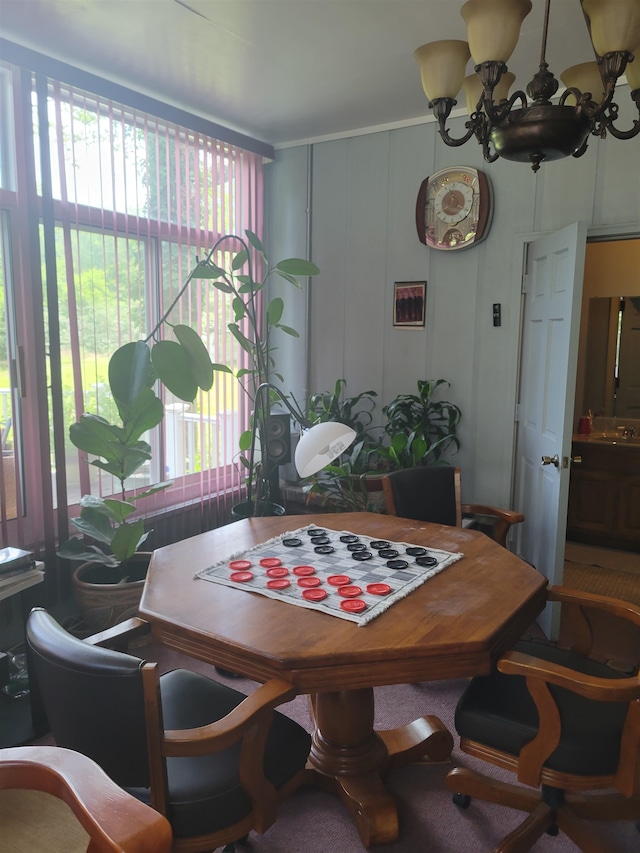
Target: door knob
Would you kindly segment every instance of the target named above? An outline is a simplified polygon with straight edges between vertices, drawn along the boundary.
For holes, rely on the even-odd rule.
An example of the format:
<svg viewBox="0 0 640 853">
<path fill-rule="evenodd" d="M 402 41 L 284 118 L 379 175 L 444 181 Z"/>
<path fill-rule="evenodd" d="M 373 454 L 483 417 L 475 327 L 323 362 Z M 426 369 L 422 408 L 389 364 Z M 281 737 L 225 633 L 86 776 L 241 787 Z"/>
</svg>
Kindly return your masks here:
<svg viewBox="0 0 640 853">
<path fill-rule="evenodd" d="M 543 465 L 547 465 L 552 464 L 558 469 L 560 462 L 558 454 L 556 454 L 552 457 L 548 456 L 542 456 L 541 460 Z"/>
</svg>

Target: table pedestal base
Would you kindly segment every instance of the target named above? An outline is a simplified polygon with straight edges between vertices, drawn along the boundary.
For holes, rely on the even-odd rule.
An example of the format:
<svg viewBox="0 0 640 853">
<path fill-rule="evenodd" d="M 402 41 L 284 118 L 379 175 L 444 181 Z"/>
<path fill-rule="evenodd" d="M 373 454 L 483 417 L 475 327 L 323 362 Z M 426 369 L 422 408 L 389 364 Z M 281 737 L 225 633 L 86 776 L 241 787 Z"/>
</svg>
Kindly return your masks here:
<svg viewBox="0 0 640 853">
<path fill-rule="evenodd" d="M 398 838 L 398 818 L 396 804 L 384 785 L 383 778 L 392 769 L 426 757 L 432 761 L 444 761 L 450 756 L 453 746 L 453 738 L 442 722 L 435 716 L 426 716 L 398 729 L 375 732 L 374 727 L 374 693 L 372 688 L 315 694 L 311 700 L 311 709 L 316 724 L 309 760 L 309 767 L 318 786 L 338 795 L 351 812 L 364 845 L 368 847 L 393 841 Z"/>
</svg>

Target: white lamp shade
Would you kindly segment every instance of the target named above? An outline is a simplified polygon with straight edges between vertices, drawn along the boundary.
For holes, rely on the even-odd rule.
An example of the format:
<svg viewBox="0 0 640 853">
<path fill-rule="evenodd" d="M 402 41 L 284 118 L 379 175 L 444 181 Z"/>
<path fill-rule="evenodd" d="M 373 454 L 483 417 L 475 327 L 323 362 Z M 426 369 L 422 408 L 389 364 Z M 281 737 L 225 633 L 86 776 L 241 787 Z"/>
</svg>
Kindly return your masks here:
<svg viewBox="0 0 640 853">
<path fill-rule="evenodd" d="M 468 0 L 461 9 L 461 15 L 467 24 L 469 45 L 473 59 L 476 65 L 489 61 L 507 62 L 514 50 L 519 37 L 521 24 L 532 8 L 531 0 Z"/>
<path fill-rule="evenodd" d="M 446 98 L 456 99 L 461 88 L 467 62 L 470 56 L 469 47 L 466 41 L 456 40 L 443 40 L 423 45 L 414 51 L 414 57 L 420 68 L 423 88 L 430 103 L 439 98 Z"/>
<path fill-rule="evenodd" d="M 295 451 L 295 466 L 301 478 L 306 478 L 316 473 L 329 464 L 348 448 L 353 442 L 356 436 L 355 430 L 341 423 L 329 421 L 317 424 L 303 432 Z"/>
<path fill-rule="evenodd" d="M 583 8 L 589 19 L 591 38 L 596 53 L 600 56 L 612 51 L 633 51 L 634 47 L 640 43 L 640 3 L 636 0 L 582 0 Z"/>
<path fill-rule="evenodd" d="M 476 111 L 477 105 L 483 93 L 483 87 L 479 77 L 475 73 L 464 78 L 462 87 L 466 97 L 466 105 L 467 111 L 470 116 Z M 509 98 L 509 90 L 515 80 L 515 75 L 510 72 L 507 72 L 502 75 L 498 84 L 494 89 L 493 96 L 493 103 L 497 104 Z"/>
<path fill-rule="evenodd" d="M 593 62 L 582 63 L 568 68 L 560 74 L 561 80 L 567 88 L 577 88 L 581 93 L 590 92 L 594 102 L 599 103 L 603 100 L 604 94 L 604 87 L 597 63 Z M 566 101 L 567 105 L 575 105 L 576 99 L 573 95 L 569 95 Z"/>
</svg>

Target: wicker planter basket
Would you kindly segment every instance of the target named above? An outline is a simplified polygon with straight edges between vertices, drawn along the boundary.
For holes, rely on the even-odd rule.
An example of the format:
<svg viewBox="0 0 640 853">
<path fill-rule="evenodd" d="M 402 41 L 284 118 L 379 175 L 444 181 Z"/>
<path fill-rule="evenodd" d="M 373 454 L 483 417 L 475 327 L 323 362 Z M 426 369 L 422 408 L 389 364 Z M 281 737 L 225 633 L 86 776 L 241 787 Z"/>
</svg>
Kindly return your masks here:
<svg viewBox="0 0 640 853">
<path fill-rule="evenodd" d="M 139 552 L 130 560 L 135 564 L 131 574 L 135 579 L 125 583 L 113 583 L 113 571 L 101 563 L 85 562 L 76 568 L 72 577 L 74 593 L 84 621 L 93 632 L 102 631 L 137 614 L 146 575 L 152 552 Z"/>
</svg>

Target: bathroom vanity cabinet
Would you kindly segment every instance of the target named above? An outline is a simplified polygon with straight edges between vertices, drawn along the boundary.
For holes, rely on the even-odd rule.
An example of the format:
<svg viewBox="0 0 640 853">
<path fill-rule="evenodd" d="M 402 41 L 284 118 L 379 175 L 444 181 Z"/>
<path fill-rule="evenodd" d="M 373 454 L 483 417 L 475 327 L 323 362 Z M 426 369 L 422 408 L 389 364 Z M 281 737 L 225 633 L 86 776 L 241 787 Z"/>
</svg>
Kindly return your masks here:
<svg viewBox="0 0 640 853">
<path fill-rule="evenodd" d="M 567 528 L 567 539 L 592 545 L 630 551 L 640 551 L 640 441 L 636 438 L 629 440 L 609 440 L 575 435 L 572 446 L 573 461 L 571 470 Z"/>
</svg>

